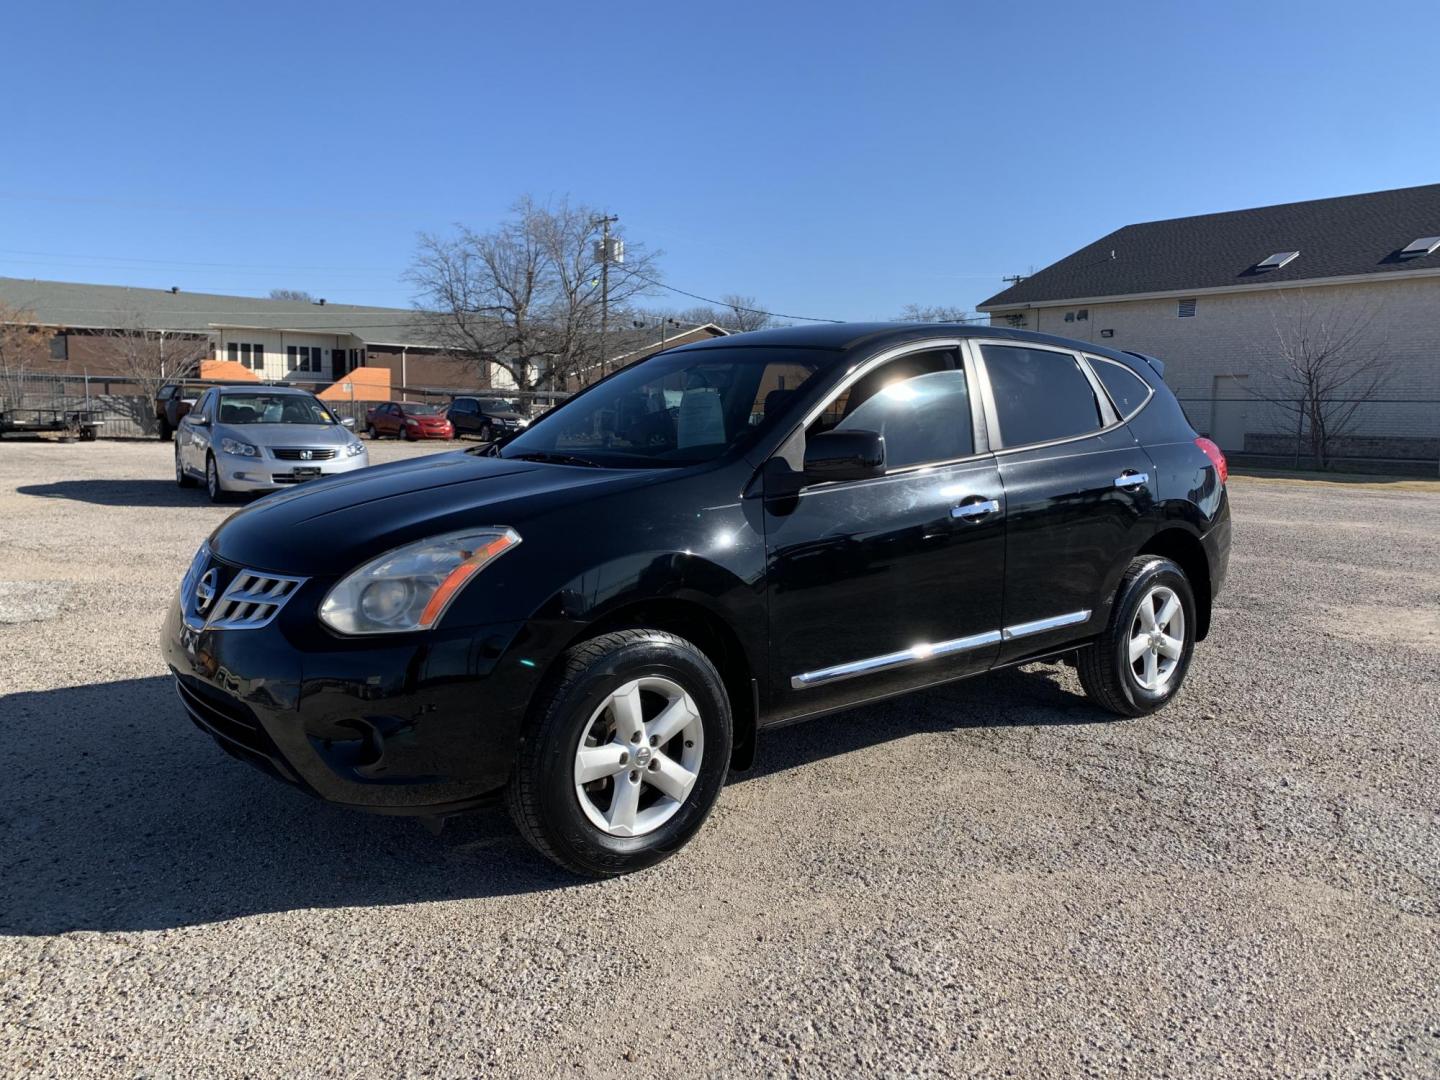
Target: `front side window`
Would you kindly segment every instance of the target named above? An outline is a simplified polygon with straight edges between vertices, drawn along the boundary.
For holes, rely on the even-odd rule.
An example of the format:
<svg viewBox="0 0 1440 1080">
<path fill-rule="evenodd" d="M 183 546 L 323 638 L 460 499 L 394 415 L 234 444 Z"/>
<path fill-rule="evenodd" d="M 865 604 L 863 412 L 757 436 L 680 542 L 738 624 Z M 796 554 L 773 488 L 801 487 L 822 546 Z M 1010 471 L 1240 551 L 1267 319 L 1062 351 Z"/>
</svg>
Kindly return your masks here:
<svg viewBox="0 0 1440 1080">
<path fill-rule="evenodd" d="M 572 463 L 611 466 L 683 466 L 709 461 L 748 445 L 776 423 L 796 399 L 791 395 L 840 355 L 826 350 L 719 347 L 667 352 L 631 366 L 553 409 L 505 446 L 501 452 L 506 458 L 528 455 L 570 458 Z"/>
<path fill-rule="evenodd" d="M 218 423 L 238 425 L 257 423 L 332 425 L 339 422 L 319 400 L 307 395 L 258 392 L 224 393 L 219 400 Z"/>
<path fill-rule="evenodd" d="M 1103 425 L 1102 413 L 1090 383 L 1072 353 L 1020 346 L 985 344 L 982 350 L 994 398 L 1001 439 L 1007 448 L 1073 437 L 1099 430 Z"/>
<path fill-rule="evenodd" d="M 975 452 L 967 379 L 954 350 L 937 350 L 901 356 L 865 374 L 831 402 L 807 433 L 830 430 L 874 430 L 885 438 L 886 469 L 964 458 Z"/>
</svg>

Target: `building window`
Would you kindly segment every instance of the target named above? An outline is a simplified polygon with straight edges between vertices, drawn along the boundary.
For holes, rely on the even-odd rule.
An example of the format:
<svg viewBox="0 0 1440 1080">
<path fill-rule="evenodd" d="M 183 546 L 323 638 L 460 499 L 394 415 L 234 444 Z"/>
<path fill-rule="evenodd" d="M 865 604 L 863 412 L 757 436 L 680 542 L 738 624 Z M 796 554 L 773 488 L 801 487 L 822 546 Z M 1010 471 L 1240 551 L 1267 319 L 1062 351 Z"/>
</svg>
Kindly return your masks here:
<svg viewBox="0 0 1440 1080">
<path fill-rule="evenodd" d="M 318 373 L 322 372 L 321 355 L 321 348 L 317 346 L 297 346 L 291 345 L 286 347 L 287 361 L 287 370 L 291 372 L 297 371 Z"/>
<path fill-rule="evenodd" d="M 50 339 L 49 346 L 50 359 L 58 361 L 68 360 L 68 335 L 61 333 L 57 333 Z"/>
<path fill-rule="evenodd" d="M 1197 300 L 1193 298 L 1181 299 L 1177 301 L 1177 317 L 1183 318 L 1192 317 L 1196 315 Z"/>
<path fill-rule="evenodd" d="M 256 370 L 264 369 L 264 348 L 262 344 L 256 343 L 228 342 L 227 347 L 227 359 L 232 362 L 236 362 L 249 369 Z"/>
</svg>

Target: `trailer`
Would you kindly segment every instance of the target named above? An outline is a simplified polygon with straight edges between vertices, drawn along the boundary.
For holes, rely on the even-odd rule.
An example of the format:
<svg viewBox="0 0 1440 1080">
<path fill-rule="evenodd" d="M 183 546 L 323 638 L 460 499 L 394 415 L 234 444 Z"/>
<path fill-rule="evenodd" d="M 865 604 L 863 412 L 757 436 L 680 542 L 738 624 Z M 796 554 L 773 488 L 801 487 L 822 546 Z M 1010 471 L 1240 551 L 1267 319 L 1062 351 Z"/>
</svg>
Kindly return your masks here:
<svg viewBox="0 0 1440 1080">
<path fill-rule="evenodd" d="M 92 441 L 97 437 L 98 430 L 105 422 L 100 410 L 65 408 L 17 408 L 0 410 L 0 437 L 13 433 L 29 434 L 58 433 L 64 438 Z"/>
</svg>

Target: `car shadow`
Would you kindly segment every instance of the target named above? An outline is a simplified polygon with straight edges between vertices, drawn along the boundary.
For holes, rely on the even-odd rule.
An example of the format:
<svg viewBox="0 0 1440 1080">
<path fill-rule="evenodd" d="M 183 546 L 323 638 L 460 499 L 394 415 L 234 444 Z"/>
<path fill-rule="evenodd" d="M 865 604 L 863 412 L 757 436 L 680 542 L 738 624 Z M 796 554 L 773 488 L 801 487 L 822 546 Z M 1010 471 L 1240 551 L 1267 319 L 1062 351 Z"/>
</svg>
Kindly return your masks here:
<svg viewBox="0 0 1440 1080">
<path fill-rule="evenodd" d="M 69 480 L 19 486 L 16 490 L 19 494 L 54 499 L 65 499 L 103 506 L 160 507 L 209 506 L 204 491 L 198 488 L 188 490 L 179 488 L 172 480 L 110 479 Z"/>
<path fill-rule="evenodd" d="M 536 892 L 583 885 L 530 851 L 497 807 L 452 820 L 438 836 L 412 820 L 360 813 L 319 802 L 226 756 L 185 717 L 167 677 L 155 677 L 0 696 L 0 759 L 6 763 L 6 782 L 0 790 L 0 935 L 50 935 L 79 930 L 123 932 L 175 928 L 285 910 L 401 904 Z M 737 782 L 801 767 L 820 758 L 925 731 L 969 726 L 1077 723 L 1109 718 L 1055 684 L 1043 671 L 1008 671 L 762 734 L 757 769 L 734 776 Z"/>
</svg>

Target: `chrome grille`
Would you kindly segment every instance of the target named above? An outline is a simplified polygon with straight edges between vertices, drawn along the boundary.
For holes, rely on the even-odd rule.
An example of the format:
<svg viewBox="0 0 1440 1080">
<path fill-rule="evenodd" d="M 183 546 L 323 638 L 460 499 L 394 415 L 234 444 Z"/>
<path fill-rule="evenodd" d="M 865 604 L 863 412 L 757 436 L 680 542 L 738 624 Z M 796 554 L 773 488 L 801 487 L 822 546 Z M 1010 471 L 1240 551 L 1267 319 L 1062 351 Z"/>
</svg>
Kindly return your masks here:
<svg viewBox="0 0 1440 1080">
<path fill-rule="evenodd" d="M 231 582 L 214 606 L 206 621 L 206 627 L 213 629 L 245 629 L 264 627 L 275 617 L 288 599 L 299 589 L 306 579 L 267 574 L 242 569 Z"/>
<path fill-rule="evenodd" d="M 182 581 L 179 598 L 182 616 L 190 630 L 260 628 L 272 621 L 284 605 L 308 579 L 271 574 L 243 569 L 236 571 L 221 591 L 220 587 L 231 570 L 226 564 L 213 560 L 207 544 L 202 544 Z"/>
<path fill-rule="evenodd" d="M 336 456 L 337 451 L 333 448 L 272 448 L 272 453 L 276 459 L 295 461 L 308 460 L 318 461 L 331 460 Z"/>
</svg>

